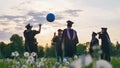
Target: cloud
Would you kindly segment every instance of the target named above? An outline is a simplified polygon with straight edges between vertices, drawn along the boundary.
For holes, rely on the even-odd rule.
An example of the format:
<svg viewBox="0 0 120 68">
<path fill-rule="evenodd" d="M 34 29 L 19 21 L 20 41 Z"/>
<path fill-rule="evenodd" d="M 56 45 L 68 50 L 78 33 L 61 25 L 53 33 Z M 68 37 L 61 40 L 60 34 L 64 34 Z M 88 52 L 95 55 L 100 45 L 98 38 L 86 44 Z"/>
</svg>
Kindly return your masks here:
<svg viewBox="0 0 120 68">
<path fill-rule="evenodd" d="M 7 40 L 11 37 L 12 33 L 3 31 L 0 31 L 0 40 L 4 40 L 2 41 Z"/>
<path fill-rule="evenodd" d="M 71 16 L 76 17 L 77 16 L 78 17 L 79 16 L 79 12 L 82 12 L 84 10 L 73 9 L 70 9 L 63 11 Z"/>
</svg>

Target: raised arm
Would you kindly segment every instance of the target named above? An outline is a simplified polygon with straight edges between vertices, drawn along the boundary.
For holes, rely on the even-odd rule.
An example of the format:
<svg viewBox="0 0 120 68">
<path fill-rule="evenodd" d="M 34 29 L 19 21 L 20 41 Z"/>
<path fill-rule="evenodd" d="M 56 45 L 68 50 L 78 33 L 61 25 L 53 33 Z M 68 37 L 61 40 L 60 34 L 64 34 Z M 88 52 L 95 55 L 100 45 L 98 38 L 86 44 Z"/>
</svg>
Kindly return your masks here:
<svg viewBox="0 0 120 68">
<path fill-rule="evenodd" d="M 41 24 L 39 24 L 39 28 L 37 32 L 36 30 L 36 34 L 40 33 L 41 31 Z"/>
</svg>

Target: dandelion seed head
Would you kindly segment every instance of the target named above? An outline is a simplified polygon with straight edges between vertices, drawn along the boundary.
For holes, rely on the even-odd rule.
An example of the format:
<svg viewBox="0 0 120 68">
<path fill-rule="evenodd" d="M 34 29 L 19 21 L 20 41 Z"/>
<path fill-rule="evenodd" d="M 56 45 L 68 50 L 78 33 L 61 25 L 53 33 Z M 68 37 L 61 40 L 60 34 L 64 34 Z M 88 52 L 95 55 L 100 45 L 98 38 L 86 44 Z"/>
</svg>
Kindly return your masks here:
<svg viewBox="0 0 120 68">
<path fill-rule="evenodd" d="M 20 68 L 28 68 L 27 65 L 22 65 L 22 67 Z"/>
<path fill-rule="evenodd" d="M 33 56 L 33 57 L 37 55 L 34 51 L 33 53 L 32 51 L 31 56 Z"/>
<path fill-rule="evenodd" d="M 104 60 L 98 60 L 96 63 L 96 68 L 112 68 L 112 65 L 108 62 Z"/>
<path fill-rule="evenodd" d="M 29 57 L 29 52 L 24 52 L 24 56 L 27 57 Z"/>
</svg>

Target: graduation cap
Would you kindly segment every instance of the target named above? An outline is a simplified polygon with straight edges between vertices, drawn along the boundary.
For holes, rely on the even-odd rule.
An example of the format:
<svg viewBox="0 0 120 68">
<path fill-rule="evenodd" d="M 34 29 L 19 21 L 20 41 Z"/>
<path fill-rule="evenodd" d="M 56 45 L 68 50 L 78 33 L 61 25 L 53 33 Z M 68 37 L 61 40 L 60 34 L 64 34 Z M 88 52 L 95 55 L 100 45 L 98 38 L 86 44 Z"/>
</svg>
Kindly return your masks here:
<svg viewBox="0 0 120 68">
<path fill-rule="evenodd" d="M 58 32 L 63 31 L 62 29 L 58 29 Z"/>
<path fill-rule="evenodd" d="M 68 19 L 67 24 L 71 24 L 71 25 L 75 23 L 73 22 L 69 20 Z"/>
<path fill-rule="evenodd" d="M 91 34 L 95 36 L 98 34 L 94 32 Z"/>
<path fill-rule="evenodd" d="M 29 24 L 28 24 L 24 27 L 28 28 L 32 28 L 33 27 Z"/>
<path fill-rule="evenodd" d="M 106 27 L 102 27 L 101 29 L 106 31 L 108 29 Z"/>
</svg>

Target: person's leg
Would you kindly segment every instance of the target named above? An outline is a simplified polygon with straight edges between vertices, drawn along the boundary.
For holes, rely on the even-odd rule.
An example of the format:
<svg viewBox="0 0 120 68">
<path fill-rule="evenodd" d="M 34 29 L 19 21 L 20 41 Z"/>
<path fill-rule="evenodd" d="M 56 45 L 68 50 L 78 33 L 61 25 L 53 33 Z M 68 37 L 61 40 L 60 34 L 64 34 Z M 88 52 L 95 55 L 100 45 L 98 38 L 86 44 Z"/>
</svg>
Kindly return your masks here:
<svg viewBox="0 0 120 68">
<path fill-rule="evenodd" d="M 110 58 L 110 54 L 108 53 L 106 53 L 106 56 L 105 58 L 109 63 L 111 59 Z"/>
</svg>

